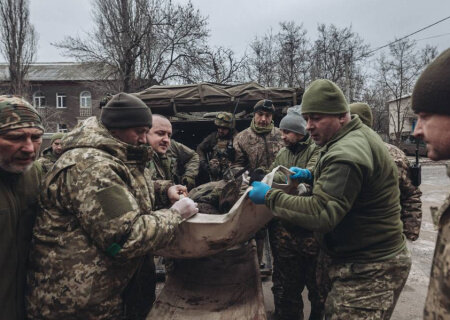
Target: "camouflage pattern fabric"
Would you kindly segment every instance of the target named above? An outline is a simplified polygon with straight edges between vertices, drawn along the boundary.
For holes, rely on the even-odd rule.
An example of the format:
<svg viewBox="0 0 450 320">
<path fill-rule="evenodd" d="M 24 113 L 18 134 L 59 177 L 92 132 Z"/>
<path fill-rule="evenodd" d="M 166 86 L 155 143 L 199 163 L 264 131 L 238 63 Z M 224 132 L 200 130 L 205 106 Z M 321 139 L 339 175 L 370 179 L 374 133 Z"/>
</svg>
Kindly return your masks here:
<svg viewBox="0 0 450 320">
<path fill-rule="evenodd" d="M 319 249 L 319 245 L 310 232 L 306 232 L 300 228 L 298 231 L 293 230 L 287 231 L 282 221 L 277 219 L 271 222 L 269 228 L 269 237 L 272 251 L 274 268 L 272 278 L 273 284 L 272 291 L 274 295 L 275 310 L 278 319 L 303 319 L 303 303 L 301 294 L 306 285 L 308 292 L 308 297 L 311 304 L 312 315 L 309 319 L 321 319 L 322 314 L 326 297 L 322 297 L 318 285 L 316 278 L 316 268 Z"/>
<path fill-rule="evenodd" d="M 329 273 L 332 284 L 332 288 L 327 297 L 325 309 L 325 319 L 330 320 L 338 319 L 385 320 L 390 319 L 399 296 L 408 276 L 411 264 L 411 256 L 406 248 L 400 253 L 393 258 L 384 261 L 368 263 L 342 263 L 332 262 L 330 266 Z"/>
<path fill-rule="evenodd" d="M 182 219 L 176 211 L 170 209 L 152 211 L 155 200 L 154 188 L 149 171 L 145 166 L 151 155 L 151 149 L 146 146 L 132 146 L 114 139 L 106 128 L 101 125 L 95 117 L 87 119 L 66 136 L 62 155 L 45 178 L 40 201 L 42 209 L 37 218 L 33 233 L 34 239 L 31 250 L 28 277 L 27 310 L 29 318 L 64 319 L 76 318 L 91 319 L 118 319 L 127 317 L 122 295 L 146 255 L 169 244 Z"/>
<path fill-rule="evenodd" d="M 422 204 L 421 199 L 422 193 L 420 189 L 412 184 L 410 169 L 410 164 L 404 152 L 395 146 L 385 143 L 386 146 L 398 169 L 399 178 L 401 213 L 401 219 L 403 223 L 403 232 L 408 240 L 415 241 L 419 236 L 422 217 Z"/>
<path fill-rule="evenodd" d="M 52 148 L 51 146 L 42 151 L 42 156 L 36 161 L 39 162 L 41 165 L 44 173 L 45 173 L 49 172 L 52 167 L 57 160 L 58 159 L 53 153 Z"/>
<path fill-rule="evenodd" d="M 269 133 L 258 135 L 252 128 L 248 128 L 238 134 L 235 138 L 233 143 L 236 153 L 235 162 L 232 166 L 239 167 L 247 167 L 250 172 L 258 168 L 269 169 L 277 154 L 284 145 L 281 136 L 281 131 L 275 127 Z"/>
<path fill-rule="evenodd" d="M 424 319 L 450 319 L 450 194 L 437 213 L 439 220 L 439 228 L 431 271 L 430 279 L 424 312 Z M 450 169 L 448 166 L 447 171 L 448 176 L 450 177 Z"/>
<path fill-rule="evenodd" d="M 9 95 L 0 95 L 0 133 L 4 131 L 17 129 L 31 127 L 35 127 L 40 129 L 44 131 L 42 124 L 41 117 L 34 108 L 34 107 L 22 98 L 20 97 Z"/>
<path fill-rule="evenodd" d="M 228 149 L 228 145 L 233 143 L 233 140 L 237 134 L 236 130 L 232 129 L 232 138 L 219 138 L 216 132 L 209 134 L 198 146 L 196 150 L 199 155 L 200 161 L 204 161 L 208 163 L 212 180 L 217 181 L 223 179 L 226 172 L 234 161 L 234 155 L 230 155 L 230 153 Z"/>
<path fill-rule="evenodd" d="M 199 156 L 195 151 L 184 145 L 173 140 L 171 140 L 171 145 L 166 154 L 154 154 L 152 161 L 148 162 L 148 167 L 150 168 L 153 180 L 170 180 L 176 184 L 185 184 L 188 179 L 188 189 L 195 187 L 195 178 L 198 174 L 199 166 Z"/>
</svg>

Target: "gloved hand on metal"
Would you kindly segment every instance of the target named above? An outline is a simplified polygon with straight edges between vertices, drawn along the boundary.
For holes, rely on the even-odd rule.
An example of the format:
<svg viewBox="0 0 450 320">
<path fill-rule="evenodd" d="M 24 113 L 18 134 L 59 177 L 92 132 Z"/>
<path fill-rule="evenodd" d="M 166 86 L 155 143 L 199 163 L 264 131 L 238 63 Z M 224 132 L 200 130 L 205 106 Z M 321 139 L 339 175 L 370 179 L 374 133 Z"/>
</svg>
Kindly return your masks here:
<svg viewBox="0 0 450 320">
<path fill-rule="evenodd" d="M 250 200 L 256 204 L 264 204 L 265 200 L 265 196 L 267 193 L 271 188 L 270 186 L 265 183 L 257 181 L 256 181 L 252 183 L 252 185 L 253 189 L 248 193 Z"/>
<path fill-rule="evenodd" d="M 312 183 L 312 176 L 311 172 L 307 169 L 305 169 L 297 167 L 291 167 L 289 170 L 294 172 L 294 174 L 290 175 L 290 177 L 292 180 L 296 180 L 298 182 Z"/>
</svg>

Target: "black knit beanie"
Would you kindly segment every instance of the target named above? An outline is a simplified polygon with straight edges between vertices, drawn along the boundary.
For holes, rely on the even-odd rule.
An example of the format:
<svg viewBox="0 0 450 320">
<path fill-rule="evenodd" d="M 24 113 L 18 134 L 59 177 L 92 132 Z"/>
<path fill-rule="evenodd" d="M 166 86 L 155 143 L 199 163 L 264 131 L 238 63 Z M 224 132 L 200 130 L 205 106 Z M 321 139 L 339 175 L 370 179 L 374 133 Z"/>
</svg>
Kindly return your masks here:
<svg viewBox="0 0 450 320">
<path fill-rule="evenodd" d="M 133 95 L 122 92 L 113 96 L 109 101 L 102 109 L 100 118 L 103 125 L 109 129 L 113 128 L 122 129 L 135 127 L 152 126 L 152 116 L 150 108 L 141 100 L 137 97 Z"/>
<path fill-rule="evenodd" d="M 447 49 L 442 53 L 433 61 L 427 67 L 416 82 L 412 95 L 412 108 L 415 113 L 423 112 L 450 115 L 450 49 Z"/>
</svg>

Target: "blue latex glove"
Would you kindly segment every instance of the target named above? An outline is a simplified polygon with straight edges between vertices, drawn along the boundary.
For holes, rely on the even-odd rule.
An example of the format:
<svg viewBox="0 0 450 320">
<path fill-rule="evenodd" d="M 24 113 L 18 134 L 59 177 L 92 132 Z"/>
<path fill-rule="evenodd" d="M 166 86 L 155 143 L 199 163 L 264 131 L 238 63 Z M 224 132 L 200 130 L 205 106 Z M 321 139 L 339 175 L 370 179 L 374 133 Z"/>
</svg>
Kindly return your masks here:
<svg viewBox="0 0 450 320">
<path fill-rule="evenodd" d="M 265 200 L 265 196 L 267 193 L 271 188 L 270 186 L 262 182 L 256 181 L 254 181 L 251 186 L 254 188 L 248 193 L 250 200 L 256 204 L 264 204 Z"/>
<path fill-rule="evenodd" d="M 299 182 L 311 183 L 312 181 L 312 176 L 311 172 L 307 169 L 303 169 L 298 167 L 292 167 L 288 170 L 290 170 L 294 172 L 294 174 L 290 175 L 290 178 Z"/>
</svg>

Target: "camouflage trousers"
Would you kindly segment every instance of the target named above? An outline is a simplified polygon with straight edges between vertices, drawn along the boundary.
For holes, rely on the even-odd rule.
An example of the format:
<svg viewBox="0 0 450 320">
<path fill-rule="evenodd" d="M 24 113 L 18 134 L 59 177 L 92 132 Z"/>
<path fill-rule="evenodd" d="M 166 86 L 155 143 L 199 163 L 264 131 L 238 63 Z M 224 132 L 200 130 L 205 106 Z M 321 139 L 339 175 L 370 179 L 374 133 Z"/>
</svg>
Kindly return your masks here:
<svg viewBox="0 0 450 320">
<path fill-rule="evenodd" d="M 276 320 L 288 319 L 293 320 L 304 319 L 303 308 L 302 292 L 306 286 L 308 290 L 308 298 L 311 304 L 311 312 L 310 319 L 321 319 L 324 311 L 324 304 L 326 297 L 326 291 L 322 290 L 316 276 L 319 246 L 312 233 L 305 230 L 293 232 L 288 231 L 280 220 L 272 220 L 269 226 L 269 238 L 271 246 L 273 258 L 273 273 L 272 277 L 273 285 L 272 290 L 274 297 Z"/>
<path fill-rule="evenodd" d="M 379 320 L 390 319 L 399 296 L 404 286 L 408 276 L 411 264 L 411 257 L 409 251 L 405 248 L 402 252 L 393 258 L 385 261 L 369 263 L 331 263 L 329 273 L 332 284 L 332 287 L 325 304 L 325 319 L 361 319 L 368 320 L 375 319 Z"/>
</svg>

